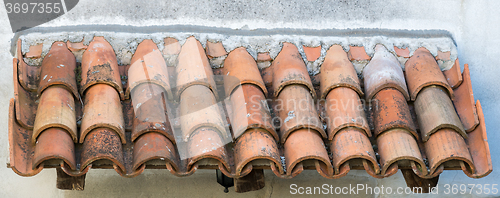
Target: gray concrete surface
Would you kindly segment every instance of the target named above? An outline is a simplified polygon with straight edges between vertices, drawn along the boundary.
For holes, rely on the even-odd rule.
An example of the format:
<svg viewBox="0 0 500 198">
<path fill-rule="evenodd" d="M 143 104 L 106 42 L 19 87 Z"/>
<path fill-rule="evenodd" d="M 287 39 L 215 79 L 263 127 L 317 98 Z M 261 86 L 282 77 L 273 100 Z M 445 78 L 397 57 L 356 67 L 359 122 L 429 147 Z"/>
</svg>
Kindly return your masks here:
<svg viewBox="0 0 500 198">
<path fill-rule="evenodd" d="M 137 26 L 186 24 L 241 29 L 272 28 L 302 28 L 319 29 L 340 28 L 429 29 L 441 29 L 450 31 L 457 43 L 460 62 L 470 64 L 471 75 L 475 98 L 481 100 L 484 110 L 494 169 L 500 167 L 500 146 L 496 143 L 500 141 L 499 126 L 500 108 L 498 103 L 500 82 L 498 78 L 500 61 L 498 58 L 500 54 L 500 16 L 497 12 L 500 8 L 500 1 L 491 1 L 453 0 L 436 2 L 431 0 L 417 1 L 306 1 L 281 1 L 277 0 L 265 1 L 253 1 L 249 5 L 242 1 L 221 0 L 211 1 L 198 1 L 194 0 L 174 1 L 151 0 L 146 4 L 142 1 L 121 0 L 103 1 L 82 0 L 75 8 L 65 15 L 44 25 L 44 27 L 86 24 L 108 24 Z M 8 141 L 7 130 L 8 102 L 13 96 L 12 73 L 10 47 L 11 31 L 6 12 L 2 4 L 0 10 L 0 60 L 3 64 L 0 68 L 0 180 L 0 197 L 171 197 L 282 197 L 290 195 L 290 184 L 301 186 L 320 186 L 324 184 L 343 186 L 351 184 L 366 184 L 373 187 L 380 186 L 402 187 L 406 185 L 400 173 L 385 179 L 374 179 L 362 171 L 353 171 L 347 176 L 337 180 L 326 180 L 314 171 L 307 171 L 292 180 L 277 179 L 271 172 L 266 172 L 267 187 L 259 191 L 242 194 L 224 194 L 221 187 L 216 183 L 214 171 L 198 171 L 195 175 L 185 178 L 177 178 L 166 171 L 156 170 L 147 170 L 140 176 L 130 179 L 122 178 L 112 170 L 92 170 L 88 173 L 86 188 L 84 192 L 62 191 L 55 188 L 55 169 L 48 169 L 33 177 L 27 178 L 21 177 L 5 167 L 8 157 Z M 481 179 L 470 179 L 462 171 L 445 171 L 440 178 L 440 197 L 456 197 L 456 195 L 444 195 L 443 184 L 500 184 L 500 171 L 495 170 L 488 176 Z M 360 197 L 400 197 L 400 195 L 356 195 Z M 417 197 L 423 197 L 428 195 L 410 195 Z M 483 194 L 466 196 L 489 196 Z M 488 195 L 496 198 L 500 195 Z"/>
</svg>

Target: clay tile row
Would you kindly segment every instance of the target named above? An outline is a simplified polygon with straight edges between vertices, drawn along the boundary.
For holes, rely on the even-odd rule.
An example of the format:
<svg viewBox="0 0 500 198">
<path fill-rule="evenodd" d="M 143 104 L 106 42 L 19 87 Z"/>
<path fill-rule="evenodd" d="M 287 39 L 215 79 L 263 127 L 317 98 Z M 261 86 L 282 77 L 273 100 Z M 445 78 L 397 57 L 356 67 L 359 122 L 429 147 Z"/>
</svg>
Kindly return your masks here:
<svg viewBox="0 0 500 198">
<path fill-rule="evenodd" d="M 338 178 L 344 176 L 352 169 L 363 169 L 373 177 L 380 178 L 391 176 L 399 169 L 410 169 L 421 178 L 434 178 L 444 170 L 461 168 L 468 177 L 479 178 L 488 175 L 492 167 L 481 104 L 474 102 L 468 64 L 461 74 L 458 59 L 450 70 L 442 72 L 433 56 L 425 48 L 419 48 L 411 57 L 396 49 L 397 56 L 409 57 L 404 72 L 397 58 L 382 45 L 376 45 L 374 57 L 369 57 L 362 47 L 352 46 L 347 54 L 340 45 L 333 45 L 328 49 L 319 75 L 311 78 L 297 46 L 284 42 L 281 51 L 274 60 L 260 52 L 256 61 L 242 46 L 227 53 L 221 43 L 207 42 L 206 49 L 192 36 L 182 46 L 174 38 L 165 38 L 165 49 L 161 53 L 153 40 L 144 40 L 138 46 L 129 66 L 119 66 L 112 47 L 103 37 L 96 37 L 87 47 L 55 41 L 39 68 L 25 64 L 18 42 L 19 57 L 13 59 L 15 99 L 10 101 L 9 116 L 10 166 L 18 175 L 33 176 L 45 168 L 61 168 L 64 173 L 74 177 L 84 175 L 92 168 L 112 168 L 124 177 L 135 177 L 150 167 L 167 169 L 176 176 L 192 175 L 198 168 L 217 168 L 228 177 L 241 179 L 260 169 L 271 169 L 278 177 L 291 178 L 307 169 L 314 169 L 325 178 Z M 75 75 L 76 61 L 71 51 L 84 50 L 80 76 Z M 321 48 L 305 48 L 308 61 L 317 61 Z M 360 80 L 351 61 L 368 61 Z M 215 60 L 222 68 L 212 69 Z M 31 52 L 26 57 L 38 57 Z M 265 62 L 269 68 L 260 67 Z"/>
</svg>

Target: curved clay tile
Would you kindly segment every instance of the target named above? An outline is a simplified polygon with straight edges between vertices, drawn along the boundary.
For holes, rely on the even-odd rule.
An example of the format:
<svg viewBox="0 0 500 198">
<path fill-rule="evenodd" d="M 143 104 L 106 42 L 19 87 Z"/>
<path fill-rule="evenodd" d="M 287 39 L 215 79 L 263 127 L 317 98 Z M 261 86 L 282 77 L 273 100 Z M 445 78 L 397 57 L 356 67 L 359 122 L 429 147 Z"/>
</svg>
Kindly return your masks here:
<svg viewBox="0 0 500 198">
<path fill-rule="evenodd" d="M 19 62 L 15 61 L 16 70 L 18 70 L 15 74 L 19 81 L 19 84 L 26 90 L 30 92 L 37 92 L 38 88 L 39 72 L 39 67 L 35 66 L 31 66 L 25 63 L 22 54 L 23 54 L 21 49 L 22 47 L 22 43 L 21 39 L 18 39 L 17 46 L 17 59 L 14 60 L 19 60 Z"/>
<path fill-rule="evenodd" d="M 273 68 L 273 79 L 272 86 L 274 90 L 274 97 L 278 97 L 278 96 L 285 86 L 294 84 L 298 84 L 303 85 L 308 88 L 308 90 L 313 97 L 315 97 L 315 91 L 312 85 L 312 83 L 305 64 L 296 46 L 290 43 L 285 42 L 281 51 L 278 55 L 274 60 L 271 67 Z"/>
<path fill-rule="evenodd" d="M 337 87 L 347 87 L 352 89 L 358 93 L 362 97 L 364 93 L 361 89 L 358 77 L 356 72 L 352 64 L 347 57 L 347 55 L 343 49 L 341 45 L 332 45 L 326 54 L 325 59 L 320 69 L 320 83 L 321 99 L 325 99 L 329 92 Z"/>
<path fill-rule="evenodd" d="M 275 107 L 278 112 L 281 124 L 280 130 L 281 142 L 285 143 L 289 135 L 294 131 L 300 129 L 310 129 L 318 131 L 323 138 L 328 138 L 323 128 L 322 122 L 320 120 L 312 97 L 307 87 L 300 85 L 294 85 L 292 86 L 288 86 L 283 89 L 279 95 L 278 99 L 275 101 L 276 103 Z"/>
<path fill-rule="evenodd" d="M 128 71 L 128 86 L 126 92 L 126 98 L 130 98 L 130 93 L 134 88 L 140 84 L 145 83 L 149 83 L 156 84 L 162 87 L 165 91 L 169 99 L 173 98 L 169 80 L 169 76 L 166 64 L 162 54 L 158 49 L 156 44 L 151 40 L 145 40 L 139 44 L 131 60 L 131 65 Z"/>
<path fill-rule="evenodd" d="M 284 152 L 286 163 L 286 169 L 287 175 L 291 176 L 295 176 L 300 173 L 303 169 L 303 162 L 308 161 L 313 161 L 320 164 L 320 166 L 316 166 L 318 172 L 325 174 L 326 171 L 328 175 L 333 175 L 333 169 L 327 152 L 323 141 L 321 135 L 317 131 L 308 129 L 300 129 L 291 133 L 290 135 L 284 144 Z"/>
<path fill-rule="evenodd" d="M 175 144 L 175 139 L 166 113 L 167 109 L 166 103 L 167 101 L 167 97 L 164 89 L 156 84 L 143 83 L 135 87 L 131 95 L 132 103 L 132 107 L 134 110 L 132 133 L 131 141 L 135 141 L 140 136 L 145 133 L 154 132 L 162 134 Z"/>
<path fill-rule="evenodd" d="M 473 93 L 470 76 L 468 63 L 464 65 L 463 79 L 463 83 L 459 87 L 454 90 L 455 96 L 455 100 L 453 100 L 453 103 L 462 123 L 464 127 L 467 132 L 471 132 L 479 124 L 478 115 L 476 111 L 475 103 Z"/>
<path fill-rule="evenodd" d="M 35 147 L 33 169 L 34 169 L 45 161 L 48 160 L 59 159 L 65 162 L 72 170 L 76 170 L 75 156 L 74 145 L 73 141 L 66 131 L 60 128 L 49 128 L 40 135 L 38 139 Z"/>
<path fill-rule="evenodd" d="M 77 142 L 77 128 L 75 110 L 75 106 L 74 99 L 70 92 L 63 87 L 59 85 L 55 86 L 52 86 L 45 90 L 40 98 L 35 120 L 33 132 L 32 143 L 35 144 L 38 136 L 45 130 L 49 128 L 56 127 L 64 129 L 73 140 L 75 142 Z"/>
<path fill-rule="evenodd" d="M 223 42 L 213 42 L 207 41 L 206 46 L 206 52 L 207 56 L 212 57 L 220 57 L 228 54 L 225 49 L 222 43 Z"/>
<path fill-rule="evenodd" d="M 485 125 L 484 116 L 481 105 L 479 99 L 476 104 L 477 112 L 479 119 L 480 123 L 473 131 L 468 134 L 467 144 L 468 144 L 471 155 L 474 165 L 475 172 L 471 172 L 468 168 L 464 168 L 462 165 L 462 169 L 470 178 L 480 178 L 484 177 L 488 175 L 492 172 L 493 167 L 492 166 L 492 161 L 489 146 L 487 139 L 487 135 Z"/>
<path fill-rule="evenodd" d="M 134 171 L 138 170 L 141 166 L 149 161 L 155 160 L 167 164 L 167 163 L 174 167 L 176 171 L 179 170 L 177 165 L 179 160 L 179 157 L 176 148 L 172 142 L 161 134 L 155 132 L 151 132 L 142 135 L 134 142 L 133 153 L 133 169 Z"/>
<path fill-rule="evenodd" d="M 237 177 L 243 177 L 242 173 L 245 167 L 252 166 L 252 161 L 260 161 L 265 160 L 269 162 L 270 166 L 275 166 L 283 172 L 277 143 L 276 142 L 269 132 L 261 129 L 250 129 L 242 135 L 237 140 L 234 145 L 234 157 Z"/>
<path fill-rule="evenodd" d="M 434 86 L 423 88 L 419 94 L 414 104 L 415 109 L 417 116 L 418 122 L 420 126 L 421 137 L 424 142 L 428 140 L 431 135 L 437 131 L 444 128 L 449 128 L 454 130 L 466 139 L 467 135 L 451 101 L 446 92 L 442 87 Z"/>
<path fill-rule="evenodd" d="M 226 95 L 230 95 L 234 90 L 237 86 L 245 84 L 252 84 L 260 88 L 264 93 L 264 95 L 267 95 L 267 90 L 263 81 L 259 70 L 255 61 L 251 55 L 245 50 L 247 48 L 239 47 L 229 53 L 229 54 L 225 60 L 223 69 L 222 74 L 226 76 L 231 76 L 236 78 L 231 78 L 225 77 L 224 83 Z"/>
<path fill-rule="evenodd" d="M 348 56 L 350 61 L 357 61 L 370 60 L 371 58 L 372 57 L 368 56 L 365 50 L 364 46 L 350 46 L 349 53 L 348 51 Z"/>
<path fill-rule="evenodd" d="M 164 45 L 163 54 L 170 55 L 177 55 L 180 53 L 181 47 L 181 46 L 177 39 L 170 37 L 164 39 Z"/>
<path fill-rule="evenodd" d="M 380 163 L 382 167 L 381 176 L 385 174 L 391 165 L 399 163 L 397 161 L 409 160 L 413 161 L 418 164 L 419 167 L 426 172 L 427 168 L 425 165 L 416 140 L 414 136 L 405 129 L 396 128 L 385 131 L 377 137 L 377 142 L 378 152 L 380 156 Z"/>
<path fill-rule="evenodd" d="M 226 138 L 230 138 L 230 136 L 226 130 L 224 126 L 224 121 L 221 115 L 221 111 L 211 90 L 205 86 L 201 85 L 192 85 L 185 89 L 182 93 L 180 97 L 180 105 L 179 103 L 180 115 L 181 130 L 182 132 L 181 137 L 183 141 L 187 141 L 194 132 L 201 127 L 211 127 L 217 130 L 222 137 Z M 177 133 L 176 136 L 180 136 Z"/>
<path fill-rule="evenodd" d="M 34 125 L 35 117 L 35 113 L 37 109 L 38 104 L 34 103 L 37 100 L 36 93 L 26 90 L 23 87 L 19 78 L 18 61 L 15 57 L 13 60 L 13 73 L 14 93 L 14 97 L 16 101 L 14 105 L 15 105 L 15 109 L 17 113 L 14 115 L 18 123 L 22 126 L 28 129 L 33 129 Z"/>
<path fill-rule="evenodd" d="M 124 97 L 119 70 L 117 62 L 116 56 L 112 47 L 103 37 L 94 37 L 93 41 L 89 45 L 87 49 L 83 54 L 82 58 L 81 71 L 81 84 L 80 93 L 83 95 L 88 88 L 93 85 L 98 84 L 106 84 L 114 88 L 123 100 Z"/>
<path fill-rule="evenodd" d="M 303 50 L 306 57 L 309 62 L 313 62 L 317 60 L 321 55 L 321 46 L 313 47 L 303 46 Z"/>
<path fill-rule="evenodd" d="M 125 136 L 124 122 L 121 102 L 118 93 L 114 89 L 114 88 L 106 84 L 96 84 L 88 89 L 85 96 L 82 120 L 81 125 L 80 143 L 83 143 L 88 133 L 90 133 L 93 129 L 105 127 L 110 129 L 116 133 L 123 143 L 126 143 Z"/>
<path fill-rule="evenodd" d="M 441 165 L 448 161 L 456 160 L 464 162 L 474 173 L 475 171 L 474 166 L 472 162 L 472 159 L 467 146 L 463 138 L 455 131 L 451 129 L 442 129 L 431 135 L 427 142 L 424 143 L 426 155 L 429 163 L 430 173 L 435 172 L 438 168 Z"/>
<path fill-rule="evenodd" d="M 406 130 L 413 134 L 415 138 L 419 139 L 419 135 L 417 133 L 408 104 L 403 95 L 399 90 L 388 88 L 378 92 L 373 99 L 372 104 L 374 104 L 372 108 L 373 116 L 374 132 L 376 136 L 388 130 L 396 128 L 401 128 Z"/>
<path fill-rule="evenodd" d="M 354 127 L 358 128 L 366 133 L 370 137 L 372 135 L 367 121 L 365 113 L 364 108 L 358 95 L 355 91 L 350 88 L 343 87 L 339 87 L 330 91 L 326 97 L 325 108 L 328 131 L 328 139 L 332 140 L 336 133 L 341 130 L 347 127 Z"/>
<path fill-rule="evenodd" d="M 359 159 L 366 160 L 370 167 L 376 174 L 380 173 L 380 168 L 376 160 L 375 153 L 373 149 L 370 141 L 366 135 L 363 131 L 356 128 L 345 128 L 338 132 L 330 143 L 330 149 L 333 155 L 333 164 L 336 173 L 340 172 L 340 167 L 351 160 Z"/>
<path fill-rule="evenodd" d="M 187 144 L 188 152 L 188 156 L 184 156 L 188 158 L 188 170 L 197 169 L 199 163 L 205 160 L 213 159 L 217 160 L 219 164 L 219 168 L 225 168 L 220 171 L 227 172 L 232 172 L 228 163 L 229 157 L 225 147 L 225 143 L 220 135 L 218 131 L 208 127 L 203 127 L 194 131 Z"/>
<path fill-rule="evenodd" d="M 455 89 L 460 86 L 463 81 L 463 80 L 460 67 L 459 59 L 457 58 L 455 61 L 455 62 L 451 69 L 444 71 L 443 72 L 449 85 L 454 89 Z"/>
<path fill-rule="evenodd" d="M 177 89 L 177 97 L 179 97 L 186 88 L 192 85 L 203 85 L 207 87 L 212 91 L 216 98 L 218 98 L 215 81 L 214 82 L 213 72 L 203 48 L 199 42 L 193 37 L 189 37 L 186 41 L 182 47 L 180 52 L 178 56 L 178 64 L 176 68 L 177 77 L 176 81 Z"/>
<path fill-rule="evenodd" d="M 433 85 L 440 86 L 444 88 L 448 93 L 450 98 L 453 100 L 454 98 L 453 90 L 451 88 L 438 65 L 435 59 L 429 51 L 422 47 L 417 49 L 405 64 L 405 73 L 410 94 L 412 100 L 415 100 L 420 91 L 425 87 Z"/>
<path fill-rule="evenodd" d="M 123 153 L 122 144 L 118 135 L 113 131 L 106 128 L 96 128 L 89 133 L 85 139 L 83 143 L 81 154 L 81 163 L 80 170 L 83 170 L 94 162 L 98 160 L 107 160 L 111 161 L 114 165 L 118 166 L 124 173 L 126 169 L 123 162 Z"/>
<path fill-rule="evenodd" d="M 266 130 L 277 141 L 279 141 L 279 137 L 273 126 L 271 122 L 272 118 L 268 108 L 266 99 L 261 90 L 257 87 L 253 85 L 249 84 L 245 84 L 238 87 L 232 94 L 230 98 L 231 103 L 231 107 L 228 111 L 229 116 L 231 123 L 233 131 L 234 137 L 236 139 L 244 133 L 247 129 L 258 128 Z"/>
<path fill-rule="evenodd" d="M 393 88 L 399 90 L 405 97 L 408 101 L 410 99 L 407 88 L 404 75 L 399 62 L 394 55 L 389 52 L 383 45 L 378 44 L 375 48 L 375 53 L 372 59 L 366 66 L 363 71 L 364 83 L 364 87 L 367 101 L 371 100 L 376 93 L 383 89 L 388 88 Z"/>
<path fill-rule="evenodd" d="M 40 97 L 41 93 L 50 86 L 57 85 L 61 85 L 73 94 L 75 98 L 80 98 L 77 88 L 75 76 L 76 60 L 74 55 L 68 49 L 64 42 L 54 42 L 50 50 L 43 60 L 41 68 L 39 87 L 37 92 Z"/>
<path fill-rule="evenodd" d="M 43 165 L 38 166 L 33 170 L 34 155 L 35 149 L 33 144 L 31 144 L 30 137 L 32 137 L 32 130 L 27 129 L 21 126 L 16 120 L 15 116 L 17 112 L 15 109 L 15 100 L 11 98 L 9 105 L 9 122 L 8 126 L 9 146 L 10 156 L 9 154 L 10 164 L 10 168 L 16 173 L 21 176 L 32 176 L 37 174 L 43 169 Z"/>
</svg>

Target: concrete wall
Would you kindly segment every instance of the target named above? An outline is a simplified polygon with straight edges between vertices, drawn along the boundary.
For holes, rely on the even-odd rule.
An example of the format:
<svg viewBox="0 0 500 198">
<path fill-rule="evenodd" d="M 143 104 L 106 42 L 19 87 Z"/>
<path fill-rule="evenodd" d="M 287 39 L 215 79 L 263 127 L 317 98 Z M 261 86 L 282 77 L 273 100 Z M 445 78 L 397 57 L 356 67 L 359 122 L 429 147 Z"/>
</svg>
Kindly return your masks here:
<svg viewBox="0 0 500 198">
<path fill-rule="evenodd" d="M 497 11 L 500 7 L 500 1 L 449 0 L 436 2 L 431 0 L 415 1 L 327 1 L 323 2 L 303 0 L 293 1 L 253 1 L 248 6 L 242 1 L 219 0 L 213 1 L 198 1 L 194 0 L 174 1 L 150 0 L 146 6 L 143 1 L 119 0 L 104 1 L 82 0 L 75 8 L 65 15 L 44 25 L 45 27 L 83 24 L 92 25 L 99 24 L 132 25 L 132 26 L 185 24 L 243 29 L 270 28 L 304 28 L 319 29 L 340 28 L 429 29 L 442 29 L 451 32 L 458 45 L 458 53 L 461 64 L 469 63 L 475 98 L 481 100 L 484 110 L 494 168 L 500 167 L 500 147 L 496 143 L 500 141 L 499 124 L 497 120 L 500 116 L 498 103 L 500 82 L 499 78 L 500 52 L 500 16 Z M 10 41 L 13 36 L 3 4 L 0 4 L 0 63 L 0 109 L 0 183 L 0 197 L 154 197 L 166 196 L 213 197 L 235 196 L 248 197 L 279 197 L 288 196 L 290 192 L 289 184 L 295 183 L 300 186 L 320 186 L 324 184 L 343 186 L 351 184 L 367 184 L 372 187 L 379 186 L 406 187 L 401 173 L 385 179 L 374 179 L 362 171 L 353 171 L 347 176 L 337 180 L 326 180 L 314 171 L 306 171 L 294 179 L 288 180 L 279 179 L 270 172 L 266 172 L 266 187 L 259 191 L 242 194 L 223 194 L 223 188 L 215 182 L 215 171 L 203 170 L 188 178 L 177 178 L 164 170 L 147 170 L 140 176 L 130 179 L 122 178 L 114 170 L 91 170 L 87 175 L 87 183 L 85 191 L 81 192 L 59 190 L 55 188 L 55 169 L 46 169 L 36 176 L 29 178 L 20 177 L 5 166 L 8 158 L 8 138 L 7 134 L 8 102 L 13 95 Z M 470 179 L 461 171 L 446 171 L 441 175 L 439 186 L 442 197 L 444 184 L 499 184 L 500 171 L 494 171 L 488 176 L 481 179 Z M 399 197 L 396 195 L 380 195 L 380 197 Z M 378 195 L 357 195 L 363 197 L 375 197 Z"/>
</svg>

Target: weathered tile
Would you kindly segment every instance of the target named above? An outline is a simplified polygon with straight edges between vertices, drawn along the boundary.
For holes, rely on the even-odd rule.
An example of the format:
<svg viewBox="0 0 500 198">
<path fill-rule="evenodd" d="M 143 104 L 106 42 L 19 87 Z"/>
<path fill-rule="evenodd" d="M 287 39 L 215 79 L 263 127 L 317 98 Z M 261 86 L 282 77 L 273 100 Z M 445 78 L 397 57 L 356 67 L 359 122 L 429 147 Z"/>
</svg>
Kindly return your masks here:
<svg viewBox="0 0 500 198">
<path fill-rule="evenodd" d="M 412 56 L 408 60 L 405 65 L 405 73 L 409 91 L 410 92 L 411 100 L 415 100 L 420 91 L 424 88 L 431 85 L 442 86 L 448 93 L 450 97 L 453 101 L 454 97 L 453 91 L 447 81 L 440 69 L 436 61 L 430 52 L 426 48 L 421 47 L 414 52 Z"/>
<path fill-rule="evenodd" d="M 459 59 L 457 58 L 455 61 L 455 62 L 451 69 L 444 71 L 443 72 L 447 80 L 449 85 L 454 89 L 455 89 L 460 86 L 463 80 L 460 67 Z"/>
<path fill-rule="evenodd" d="M 41 133 L 36 143 L 35 150 L 33 158 L 33 169 L 36 169 L 39 165 L 43 165 L 44 161 L 49 160 L 61 160 L 69 166 L 72 170 L 76 170 L 76 163 L 74 145 L 73 141 L 68 133 L 64 130 L 60 128 L 55 127 L 47 129 L 42 133 Z"/>
<path fill-rule="evenodd" d="M 225 77 L 224 76 L 224 81 L 225 91 L 226 95 L 230 95 L 233 90 L 238 86 L 244 84 L 252 84 L 258 87 L 263 91 L 264 95 L 267 95 L 267 90 L 256 63 L 252 56 L 247 52 L 245 48 L 241 47 L 230 52 L 226 59 L 225 58 L 224 67 L 222 73 Z"/>
<path fill-rule="evenodd" d="M 419 137 L 408 106 L 407 102 L 404 97 L 399 90 L 389 88 L 380 91 L 375 95 L 372 108 L 373 116 L 374 132 L 376 136 L 386 131 L 391 129 L 398 128 L 404 129 L 411 133 L 414 137 L 418 139 Z"/>
<path fill-rule="evenodd" d="M 475 129 L 479 123 L 478 115 L 476 111 L 476 107 L 473 94 L 468 64 L 465 64 L 464 68 L 463 77 L 463 83 L 458 87 L 454 91 L 455 95 L 455 99 L 453 103 L 462 123 L 464 127 L 465 131 L 470 132 Z"/>
<path fill-rule="evenodd" d="M 400 161 L 412 161 L 417 164 L 420 168 L 426 172 L 427 168 L 424 162 L 419 148 L 416 140 L 414 136 L 405 129 L 395 128 L 384 132 L 377 137 L 377 144 L 378 152 L 380 156 L 380 163 L 382 167 L 381 175 L 384 175 L 391 165 L 396 164 Z"/>
</svg>

